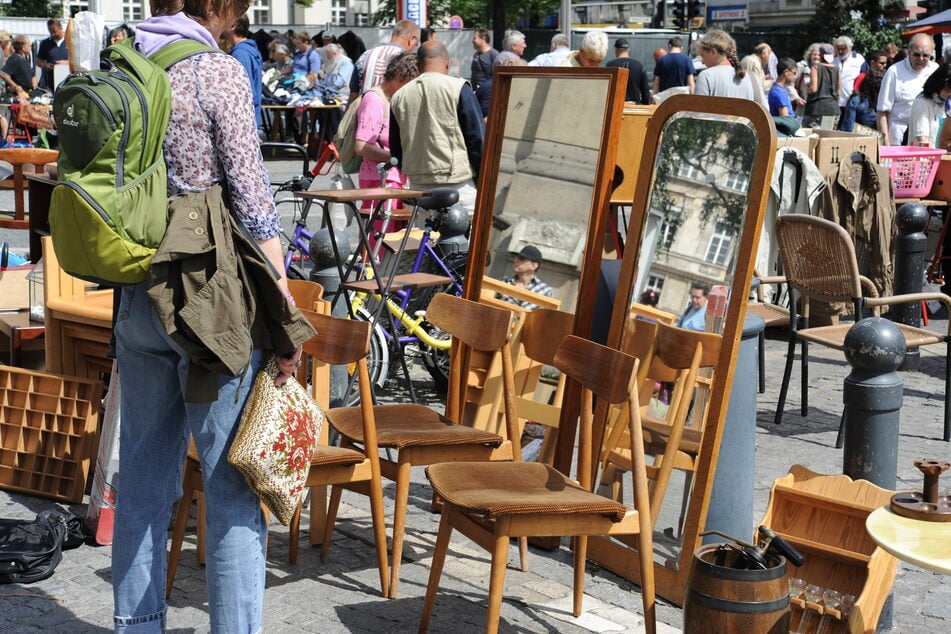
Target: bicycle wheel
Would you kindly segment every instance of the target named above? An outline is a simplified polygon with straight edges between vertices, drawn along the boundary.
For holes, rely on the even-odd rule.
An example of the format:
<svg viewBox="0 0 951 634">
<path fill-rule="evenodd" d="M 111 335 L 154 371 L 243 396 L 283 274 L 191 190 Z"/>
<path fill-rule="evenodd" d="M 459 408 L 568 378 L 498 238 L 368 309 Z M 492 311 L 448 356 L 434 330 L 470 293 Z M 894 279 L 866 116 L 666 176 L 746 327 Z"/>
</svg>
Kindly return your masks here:
<svg viewBox="0 0 951 634">
<path fill-rule="evenodd" d="M 381 325 L 377 324 L 372 330 L 368 360 L 368 369 L 371 383 L 371 387 L 383 387 L 388 376 L 390 356 L 387 337 Z M 353 379 L 353 386 L 348 393 L 345 400 L 345 406 L 356 406 L 360 401 L 358 381 Z M 355 314 L 356 318 L 368 322 L 372 321 L 372 317 L 365 309 L 359 308 Z M 350 367 L 348 371 L 348 386 L 355 367 Z"/>
</svg>

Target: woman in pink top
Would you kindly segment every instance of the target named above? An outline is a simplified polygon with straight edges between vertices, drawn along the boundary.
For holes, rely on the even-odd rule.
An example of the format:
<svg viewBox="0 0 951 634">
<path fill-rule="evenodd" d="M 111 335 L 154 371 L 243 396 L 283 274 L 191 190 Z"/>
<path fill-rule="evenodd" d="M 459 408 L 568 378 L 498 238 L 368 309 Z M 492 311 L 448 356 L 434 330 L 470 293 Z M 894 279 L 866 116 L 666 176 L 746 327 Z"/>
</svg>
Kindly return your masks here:
<svg viewBox="0 0 951 634">
<path fill-rule="evenodd" d="M 391 58 L 388 62 L 382 84 L 364 93 L 358 108 L 354 150 L 357 155 L 363 157 L 358 176 L 358 187 L 363 188 L 377 188 L 383 186 L 404 189 L 407 182 L 406 176 L 396 167 L 389 168 L 383 184 L 376 165 L 391 160 L 389 137 L 390 109 L 389 100 L 396 91 L 418 75 L 416 56 L 415 52 L 403 52 Z M 384 219 L 376 219 L 372 227 L 374 232 L 370 237 L 371 248 L 376 244 L 375 234 L 383 229 Z M 387 232 L 401 229 L 405 223 L 392 221 L 387 227 Z M 388 200 L 383 203 L 390 209 L 398 207 L 397 201 Z M 362 206 L 369 209 L 376 203 L 365 201 Z"/>
</svg>

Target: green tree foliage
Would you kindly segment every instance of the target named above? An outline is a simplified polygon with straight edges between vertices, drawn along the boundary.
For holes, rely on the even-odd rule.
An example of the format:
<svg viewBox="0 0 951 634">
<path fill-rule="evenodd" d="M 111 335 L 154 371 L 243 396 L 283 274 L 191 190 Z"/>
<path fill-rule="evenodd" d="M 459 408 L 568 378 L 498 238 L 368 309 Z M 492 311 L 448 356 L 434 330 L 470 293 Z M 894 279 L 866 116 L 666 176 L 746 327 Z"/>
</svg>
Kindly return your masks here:
<svg viewBox="0 0 951 634">
<path fill-rule="evenodd" d="M 856 50 L 863 53 L 882 48 L 886 43 L 891 42 L 901 45 L 901 31 L 895 25 L 903 10 L 903 3 L 893 0 L 817 0 L 815 14 L 809 22 L 799 27 L 798 34 L 803 51 L 812 42 L 831 42 L 840 35 L 848 35 L 854 42 Z"/>
<path fill-rule="evenodd" d="M 0 13 L 9 17 L 32 17 L 36 18 L 51 17 L 61 17 L 61 6 L 58 2 L 55 6 L 47 0 L 16 0 L 10 4 L 0 5 Z"/>
</svg>

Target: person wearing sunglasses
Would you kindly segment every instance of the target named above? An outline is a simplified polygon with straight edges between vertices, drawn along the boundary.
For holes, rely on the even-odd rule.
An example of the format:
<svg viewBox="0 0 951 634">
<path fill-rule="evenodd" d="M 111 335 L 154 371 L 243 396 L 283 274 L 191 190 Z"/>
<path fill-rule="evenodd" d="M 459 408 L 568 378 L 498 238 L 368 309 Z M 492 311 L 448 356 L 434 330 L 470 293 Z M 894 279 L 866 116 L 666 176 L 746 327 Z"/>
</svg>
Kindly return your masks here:
<svg viewBox="0 0 951 634">
<path fill-rule="evenodd" d="M 883 77 L 877 107 L 878 130 L 885 135 L 884 145 L 904 145 L 912 104 L 917 96 L 922 92 L 925 82 L 939 66 L 933 61 L 935 47 L 933 39 L 930 35 L 921 33 L 912 37 L 907 48 L 907 57 L 903 60 L 895 63 L 887 69 Z"/>
</svg>

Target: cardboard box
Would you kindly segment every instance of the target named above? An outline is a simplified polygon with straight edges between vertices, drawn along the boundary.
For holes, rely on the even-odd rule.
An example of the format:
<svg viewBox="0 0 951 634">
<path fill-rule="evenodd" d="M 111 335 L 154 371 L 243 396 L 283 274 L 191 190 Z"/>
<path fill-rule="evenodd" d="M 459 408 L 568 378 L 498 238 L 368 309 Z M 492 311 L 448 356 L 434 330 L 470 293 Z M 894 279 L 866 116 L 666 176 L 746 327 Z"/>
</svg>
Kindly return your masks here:
<svg viewBox="0 0 951 634">
<path fill-rule="evenodd" d="M 26 309 L 30 307 L 29 283 L 26 276 L 33 270 L 33 265 L 12 266 L 0 270 L 0 310 L 9 310 Z"/>
<path fill-rule="evenodd" d="M 786 137 L 777 137 L 777 151 L 787 148 L 793 148 L 799 150 L 811 159 L 814 157 L 814 149 L 818 141 L 818 137 L 807 135 L 806 136 Z M 811 130 L 806 131 L 811 133 Z"/>
<path fill-rule="evenodd" d="M 812 132 L 817 141 L 813 153 L 813 159 L 822 174 L 826 176 L 835 171 L 841 162 L 848 161 L 853 152 L 860 152 L 867 155 L 874 162 L 878 163 L 878 138 L 873 136 L 867 136 L 841 131 L 813 130 Z"/>
</svg>

